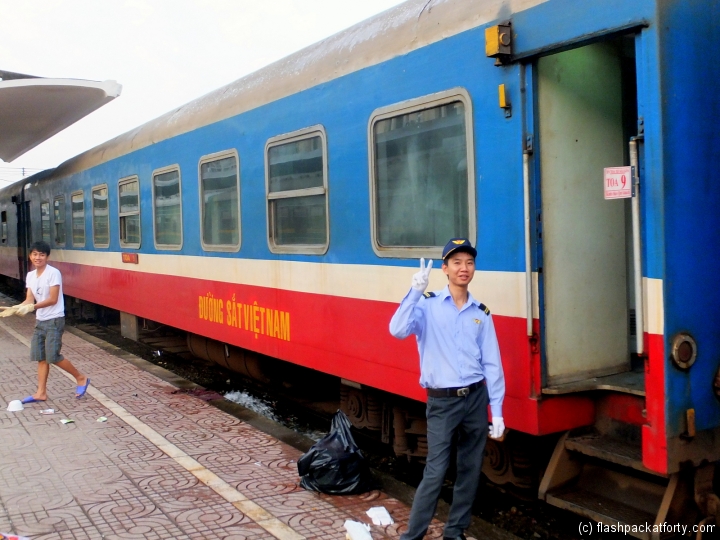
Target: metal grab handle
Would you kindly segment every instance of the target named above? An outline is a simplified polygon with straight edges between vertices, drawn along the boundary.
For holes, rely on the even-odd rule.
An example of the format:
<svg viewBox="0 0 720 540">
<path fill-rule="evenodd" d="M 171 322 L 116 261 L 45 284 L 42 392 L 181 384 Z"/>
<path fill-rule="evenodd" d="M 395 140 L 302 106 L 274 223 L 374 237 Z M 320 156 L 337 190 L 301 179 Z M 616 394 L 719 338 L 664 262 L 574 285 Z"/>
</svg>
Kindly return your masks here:
<svg viewBox="0 0 720 540">
<path fill-rule="evenodd" d="M 527 150 L 523 154 L 523 177 L 524 199 L 525 242 L 525 272 L 526 302 L 527 336 L 533 336 L 533 320 L 532 277 L 531 244 L 530 217 L 530 198 L 529 175 L 529 156 Z"/>
<path fill-rule="evenodd" d="M 633 168 L 634 173 L 633 180 L 633 195 L 631 203 L 632 215 L 633 255 L 634 279 L 636 335 L 636 351 L 638 355 L 642 355 L 644 351 L 644 311 L 642 281 L 641 250 L 640 213 L 640 185 L 638 161 L 637 141 L 638 137 L 631 137 L 629 144 L 629 149 L 630 163 Z"/>
</svg>

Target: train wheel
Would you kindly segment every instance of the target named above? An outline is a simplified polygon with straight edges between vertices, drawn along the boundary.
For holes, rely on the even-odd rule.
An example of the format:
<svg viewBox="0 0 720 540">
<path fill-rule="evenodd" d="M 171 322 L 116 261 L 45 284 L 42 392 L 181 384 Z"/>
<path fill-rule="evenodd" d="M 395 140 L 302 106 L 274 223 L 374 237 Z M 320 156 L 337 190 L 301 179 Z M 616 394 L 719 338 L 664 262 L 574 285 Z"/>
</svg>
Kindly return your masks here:
<svg viewBox="0 0 720 540">
<path fill-rule="evenodd" d="M 504 440 L 500 441 L 488 438 L 485 451 L 485 457 L 482 471 L 491 482 L 498 485 L 511 484 L 518 488 L 525 490 L 535 489 L 538 476 L 530 450 L 533 447 L 522 434 L 511 431 L 506 433 Z"/>
<path fill-rule="evenodd" d="M 507 446 L 504 441 L 499 441 L 488 438 L 485 449 L 485 456 L 482 471 L 489 480 L 495 484 L 501 485 L 510 482 L 510 457 Z"/>
</svg>

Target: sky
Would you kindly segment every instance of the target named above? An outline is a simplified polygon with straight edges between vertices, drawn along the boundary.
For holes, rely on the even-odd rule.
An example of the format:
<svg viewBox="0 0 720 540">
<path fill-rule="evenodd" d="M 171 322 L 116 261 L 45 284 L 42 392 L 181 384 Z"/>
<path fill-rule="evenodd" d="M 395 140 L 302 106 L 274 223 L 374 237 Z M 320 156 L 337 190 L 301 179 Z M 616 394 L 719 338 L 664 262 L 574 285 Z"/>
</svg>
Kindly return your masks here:
<svg viewBox="0 0 720 540">
<path fill-rule="evenodd" d="M 42 169 L 51 168 L 80 153 L 161 115 L 168 111 L 398 4 L 404 0 L 0 0 L 0 19 L 3 23 L 0 39 L 0 69 L 45 77 L 116 81 L 124 87 L 119 97 L 10 163 L 0 162 L 0 187 L 21 178 Z"/>
</svg>

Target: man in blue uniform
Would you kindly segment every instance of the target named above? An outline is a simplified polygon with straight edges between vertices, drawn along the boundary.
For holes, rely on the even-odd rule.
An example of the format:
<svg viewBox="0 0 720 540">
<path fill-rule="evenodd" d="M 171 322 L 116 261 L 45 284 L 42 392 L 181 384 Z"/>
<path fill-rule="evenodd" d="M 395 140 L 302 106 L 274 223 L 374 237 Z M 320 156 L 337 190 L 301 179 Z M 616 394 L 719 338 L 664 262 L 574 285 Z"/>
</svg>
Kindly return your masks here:
<svg viewBox="0 0 720 540">
<path fill-rule="evenodd" d="M 420 383 L 427 391 L 427 421 L 428 453 L 423 479 L 416 492 L 407 529 L 400 540 L 422 540 L 435 512 L 439 495 L 450 460 L 455 437 L 457 474 L 449 516 L 444 531 L 444 540 L 465 540 L 464 531 L 470 524 L 472 507 L 479 481 L 484 450 L 488 434 L 493 438 L 500 438 L 505 430 L 502 413 L 505 385 L 498 343 L 490 311 L 469 293 L 468 287 L 474 276 L 476 251 L 467 238 L 454 238 L 444 247 L 442 269 L 448 278 L 448 284 L 442 291 L 425 293 L 433 261 L 426 266 L 422 258 L 419 272 L 413 276 L 411 289 L 402 301 L 390 324 L 390 333 L 401 340 L 414 333 L 417 340 L 420 358 Z M 493 424 L 489 425 L 487 412 L 489 402 Z"/>
</svg>

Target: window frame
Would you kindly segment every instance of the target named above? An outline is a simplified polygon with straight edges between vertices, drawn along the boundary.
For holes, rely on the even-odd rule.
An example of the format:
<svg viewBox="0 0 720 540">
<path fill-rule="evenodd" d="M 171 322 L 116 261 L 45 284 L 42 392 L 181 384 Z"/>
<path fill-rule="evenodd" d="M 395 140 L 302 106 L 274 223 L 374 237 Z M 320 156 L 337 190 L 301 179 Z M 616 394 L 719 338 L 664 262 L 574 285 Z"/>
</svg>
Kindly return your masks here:
<svg viewBox="0 0 720 540">
<path fill-rule="evenodd" d="M 132 175 L 118 180 L 117 189 L 118 200 L 117 200 L 119 232 L 119 243 L 122 248 L 135 249 L 140 249 L 142 242 L 142 216 L 141 211 L 140 180 L 138 175 Z M 138 185 L 138 208 L 137 212 L 121 212 L 121 199 L 120 190 L 121 186 L 135 181 Z M 139 234 L 139 243 L 136 244 L 123 241 L 123 232 L 121 218 L 138 214 Z"/>
<path fill-rule="evenodd" d="M 326 131 L 323 125 L 319 124 L 272 137 L 266 142 L 264 159 L 265 163 L 266 211 L 266 230 L 268 247 L 271 252 L 281 254 L 285 253 L 300 254 L 322 255 L 328 252 L 330 241 L 329 189 L 328 149 Z M 323 187 L 316 187 L 270 193 L 270 177 L 269 150 L 274 147 L 320 136 L 323 155 Z M 300 244 L 284 245 L 275 243 L 271 201 L 284 198 L 294 198 L 315 195 L 325 195 L 325 219 L 326 235 L 324 244 Z"/>
<path fill-rule="evenodd" d="M 76 247 L 81 248 L 86 246 L 87 240 L 87 234 L 85 216 L 85 207 L 84 190 L 76 190 L 70 194 L 71 210 L 71 243 L 72 247 Z M 78 243 L 77 245 L 75 242 L 74 233 L 73 212 L 72 208 L 73 202 L 73 197 L 77 195 L 81 195 L 83 204 L 83 240 L 82 244 Z"/>
<path fill-rule="evenodd" d="M 65 194 L 61 194 L 53 196 L 51 209 L 52 213 L 52 221 L 51 219 L 52 227 L 52 245 L 55 247 L 67 247 L 67 229 L 66 225 L 67 219 L 67 211 L 66 198 Z M 61 243 L 57 241 L 57 235 L 58 223 L 55 219 L 55 215 L 54 211 L 55 207 L 55 202 L 59 200 L 63 200 L 64 218 L 62 224 L 64 235 L 64 242 Z"/>
<path fill-rule="evenodd" d="M 228 149 L 199 157 L 198 166 L 198 187 L 200 240 L 203 251 L 222 252 L 238 252 L 242 244 L 242 216 L 241 212 L 242 204 L 241 176 L 240 171 L 241 162 L 237 149 Z M 206 244 L 204 240 L 204 233 L 203 226 L 204 222 L 205 206 L 203 198 L 202 165 L 206 163 L 223 159 L 234 156 L 237 164 L 236 173 L 238 201 L 238 240 L 237 244 Z"/>
<path fill-rule="evenodd" d="M 109 248 L 111 235 L 110 228 L 110 211 L 109 190 L 109 186 L 105 183 L 92 187 L 91 192 L 91 215 L 93 246 L 95 248 Z M 108 212 L 107 216 L 108 234 L 108 240 L 107 244 L 103 244 L 96 242 L 95 227 L 95 216 L 94 212 L 95 208 L 94 201 L 94 192 L 104 188 L 107 193 L 107 208 Z"/>
<path fill-rule="evenodd" d="M 178 251 L 182 249 L 184 242 L 183 212 L 182 203 L 182 175 L 179 163 L 159 168 L 154 170 L 151 175 L 152 200 L 153 222 L 153 238 L 155 249 L 162 250 L 169 250 Z M 178 185 L 180 200 L 179 204 L 180 210 L 180 244 L 161 244 L 157 242 L 156 215 L 155 182 L 155 176 L 168 173 L 176 170 L 178 174 Z"/>
<path fill-rule="evenodd" d="M 55 221 L 50 219 L 53 215 L 53 211 L 51 203 L 49 200 L 45 201 L 40 200 L 40 213 L 41 211 L 40 220 L 40 225 L 41 239 L 46 242 L 43 232 L 42 206 L 47 203 L 48 209 L 48 236 L 47 241 L 48 245 L 52 245 L 53 241 L 53 232 L 51 223 Z"/>
<path fill-rule="evenodd" d="M 458 87 L 381 107 L 374 110 L 370 116 L 368 124 L 368 151 L 370 210 L 370 225 L 371 243 L 373 250 L 378 257 L 391 258 L 417 258 L 424 257 L 439 258 L 443 246 L 396 246 L 388 247 L 380 245 L 378 240 L 377 180 L 376 175 L 374 127 L 379 121 L 414 112 L 434 108 L 457 101 L 462 102 L 465 108 L 465 127 L 468 181 L 468 238 L 472 244 L 476 244 L 477 232 L 477 213 L 475 163 L 474 118 L 472 103 L 469 92 L 465 88 Z"/>
</svg>

